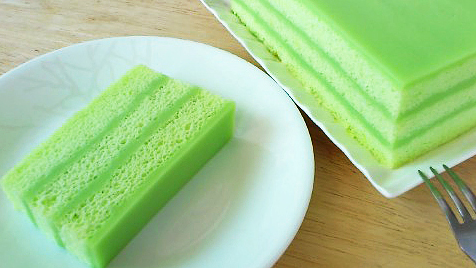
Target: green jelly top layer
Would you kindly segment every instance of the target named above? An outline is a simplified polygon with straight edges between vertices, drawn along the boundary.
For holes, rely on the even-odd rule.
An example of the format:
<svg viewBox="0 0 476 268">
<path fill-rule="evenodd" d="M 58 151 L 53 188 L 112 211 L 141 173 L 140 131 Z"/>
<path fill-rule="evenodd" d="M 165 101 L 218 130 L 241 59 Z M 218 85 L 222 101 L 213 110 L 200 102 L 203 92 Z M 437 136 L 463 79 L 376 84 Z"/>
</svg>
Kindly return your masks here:
<svg viewBox="0 0 476 268">
<path fill-rule="evenodd" d="M 398 1 L 390 0 L 302 0 L 302 4 L 323 18 L 346 38 L 369 59 L 382 69 L 385 74 L 401 85 L 409 85 L 431 76 L 442 70 L 476 55 L 476 1 L 472 0 L 402 0 Z"/>
</svg>

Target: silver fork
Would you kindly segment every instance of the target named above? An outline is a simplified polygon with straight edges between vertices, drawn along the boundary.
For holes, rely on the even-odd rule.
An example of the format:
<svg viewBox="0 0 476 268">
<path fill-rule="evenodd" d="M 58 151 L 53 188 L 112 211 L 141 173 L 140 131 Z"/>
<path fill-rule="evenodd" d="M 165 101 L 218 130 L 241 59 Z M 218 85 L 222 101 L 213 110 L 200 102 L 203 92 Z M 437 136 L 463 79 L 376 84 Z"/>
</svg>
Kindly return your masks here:
<svg viewBox="0 0 476 268">
<path fill-rule="evenodd" d="M 472 208 L 468 208 L 464 205 L 451 186 L 434 168 L 430 167 L 430 169 L 453 201 L 463 221 L 460 223 L 448 204 L 438 189 L 433 184 L 423 172 L 418 171 L 425 183 L 429 188 L 446 216 L 456 239 L 461 249 L 465 253 L 476 263 L 476 222 L 469 213 L 468 209 L 472 209 L 476 214 L 476 198 L 474 194 L 460 178 L 458 175 L 445 165 L 442 165 L 464 195 L 470 204 Z"/>
</svg>

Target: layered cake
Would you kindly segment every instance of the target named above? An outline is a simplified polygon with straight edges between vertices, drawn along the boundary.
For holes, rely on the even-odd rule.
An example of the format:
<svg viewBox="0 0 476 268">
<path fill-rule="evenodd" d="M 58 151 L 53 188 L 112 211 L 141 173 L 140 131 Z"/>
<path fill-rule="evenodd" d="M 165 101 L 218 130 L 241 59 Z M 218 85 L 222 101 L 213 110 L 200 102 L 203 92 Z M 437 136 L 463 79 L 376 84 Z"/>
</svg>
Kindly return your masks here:
<svg viewBox="0 0 476 268">
<path fill-rule="evenodd" d="M 315 100 L 316 105 L 322 105 L 332 112 L 338 121 L 385 166 L 395 168 L 460 135 L 476 125 L 476 0 L 406 0 L 402 1 L 334 0 L 232 0 L 232 10 L 254 35 L 262 41 L 288 68 Z"/>
<path fill-rule="evenodd" d="M 118 81 L 113 84 L 84 109 L 78 112 L 50 137 L 5 175 L 2 181 L 3 189 L 16 208 L 25 211 L 36 225 L 50 237 L 93 267 L 104 267 L 135 235 L 148 221 L 232 136 L 234 120 L 234 104 L 195 86 L 168 77 L 143 66 L 138 66 L 128 72 Z"/>
</svg>

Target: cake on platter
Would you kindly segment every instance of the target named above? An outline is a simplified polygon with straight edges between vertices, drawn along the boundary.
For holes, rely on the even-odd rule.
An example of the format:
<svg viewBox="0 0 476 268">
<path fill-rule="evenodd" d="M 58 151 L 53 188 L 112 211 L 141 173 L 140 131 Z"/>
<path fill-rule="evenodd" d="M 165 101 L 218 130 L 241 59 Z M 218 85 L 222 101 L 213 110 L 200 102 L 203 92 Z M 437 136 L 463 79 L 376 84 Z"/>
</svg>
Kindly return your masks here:
<svg viewBox="0 0 476 268">
<path fill-rule="evenodd" d="M 315 0 L 231 0 L 231 7 L 242 23 L 276 55 L 314 98 L 315 104 L 326 107 L 341 124 L 347 128 L 349 133 L 364 146 L 384 165 L 391 168 L 396 168 L 447 142 L 464 133 L 476 125 L 476 25 L 473 18 L 476 13 L 476 2 L 467 0 L 445 1 L 420 0 L 416 1 L 351 1 L 337 0 L 333 1 Z"/>
</svg>

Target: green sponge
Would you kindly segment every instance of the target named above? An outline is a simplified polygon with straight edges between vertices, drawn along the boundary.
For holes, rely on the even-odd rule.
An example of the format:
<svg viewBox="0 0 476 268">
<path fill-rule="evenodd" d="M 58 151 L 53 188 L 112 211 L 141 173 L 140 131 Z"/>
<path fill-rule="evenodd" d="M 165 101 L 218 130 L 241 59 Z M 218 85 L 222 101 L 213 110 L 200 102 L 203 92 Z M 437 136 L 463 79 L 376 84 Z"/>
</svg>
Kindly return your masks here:
<svg viewBox="0 0 476 268">
<path fill-rule="evenodd" d="M 138 66 L 109 88 L 86 108 L 78 113 L 50 138 L 5 176 L 2 184 L 7 195 L 16 202 L 16 207 L 23 208 L 44 232 L 85 262 L 95 267 L 104 267 L 135 235 L 148 221 L 232 136 L 234 120 L 234 104 L 201 89 L 156 73 L 144 66 Z M 95 109 L 103 122 L 93 134 L 92 129 L 75 132 L 77 125 L 86 126 L 85 120 L 92 124 L 99 125 L 89 116 Z M 117 96 L 107 101 L 111 111 L 117 110 L 107 121 L 100 114 L 99 101 L 109 96 Z M 50 154 L 54 150 L 60 150 L 53 155 L 64 155 L 56 164 L 42 155 Z M 63 147 L 52 147 L 52 140 L 66 135 Z M 24 167 L 49 165 L 49 170 L 42 172 Z M 88 132 L 90 137 L 85 141 L 83 132 Z M 25 180 L 25 176 L 31 178 L 33 182 Z"/>
</svg>

